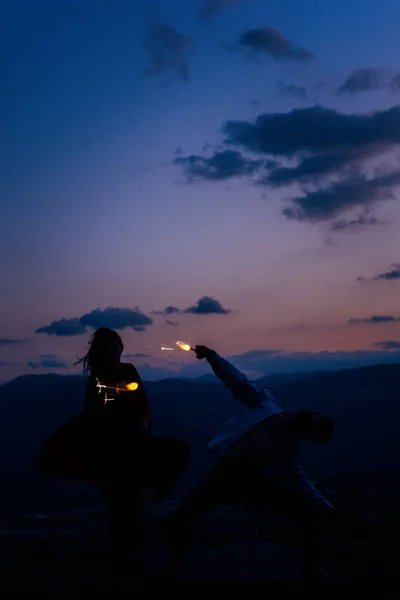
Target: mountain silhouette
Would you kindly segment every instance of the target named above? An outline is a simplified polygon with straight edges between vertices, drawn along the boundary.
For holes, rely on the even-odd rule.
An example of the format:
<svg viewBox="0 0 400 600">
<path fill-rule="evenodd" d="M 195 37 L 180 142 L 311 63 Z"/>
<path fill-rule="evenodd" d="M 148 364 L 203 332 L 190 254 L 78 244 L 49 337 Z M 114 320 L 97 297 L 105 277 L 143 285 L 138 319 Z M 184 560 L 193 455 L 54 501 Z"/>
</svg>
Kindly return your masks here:
<svg viewBox="0 0 400 600">
<path fill-rule="evenodd" d="M 312 479 L 348 472 L 400 468 L 400 438 L 397 433 L 400 414 L 399 391 L 400 365 L 391 364 L 330 372 L 271 376 L 261 379 L 276 397 L 293 410 L 312 409 L 329 414 L 335 419 L 335 436 L 327 445 L 315 447 L 302 441 L 303 465 Z M 97 503 L 101 498 L 98 491 L 90 486 L 63 482 L 42 482 L 30 466 L 44 438 L 61 425 L 81 411 L 84 398 L 84 380 L 82 376 L 63 376 L 51 374 L 21 376 L 0 387 L 0 474 L 3 489 L 0 501 L 0 506 L 51 505 L 73 505 Z M 193 449 L 190 467 L 173 494 L 172 499 L 178 498 L 207 473 L 213 462 L 204 449 L 207 443 L 225 421 L 237 411 L 238 405 L 226 388 L 216 379 L 207 378 L 201 381 L 172 379 L 145 383 L 154 415 L 154 433 L 187 440 Z"/>
</svg>

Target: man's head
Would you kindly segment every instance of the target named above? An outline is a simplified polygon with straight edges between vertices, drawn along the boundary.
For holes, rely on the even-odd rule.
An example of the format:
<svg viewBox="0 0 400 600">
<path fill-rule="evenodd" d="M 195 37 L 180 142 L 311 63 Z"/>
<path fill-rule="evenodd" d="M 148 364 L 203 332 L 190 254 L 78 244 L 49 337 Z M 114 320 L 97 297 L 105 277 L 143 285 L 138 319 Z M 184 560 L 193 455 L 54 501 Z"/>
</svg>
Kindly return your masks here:
<svg viewBox="0 0 400 600">
<path fill-rule="evenodd" d="M 320 444 L 327 442 L 332 437 L 334 422 L 331 417 L 312 411 L 302 411 L 297 413 L 296 420 L 298 434 L 303 438 L 313 443 Z"/>
</svg>

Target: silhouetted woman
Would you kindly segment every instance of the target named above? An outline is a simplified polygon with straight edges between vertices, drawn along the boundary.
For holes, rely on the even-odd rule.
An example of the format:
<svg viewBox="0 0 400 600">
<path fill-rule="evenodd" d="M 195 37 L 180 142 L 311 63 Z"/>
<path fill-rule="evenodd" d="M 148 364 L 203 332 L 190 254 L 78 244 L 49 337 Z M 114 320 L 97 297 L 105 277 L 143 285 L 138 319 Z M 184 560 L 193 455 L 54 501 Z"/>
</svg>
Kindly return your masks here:
<svg viewBox="0 0 400 600">
<path fill-rule="evenodd" d="M 186 442 L 153 435 L 150 431 L 152 419 L 146 392 L 138 371 L 132 364 L 120 362 L 124 346 L 120 336 L 113 330 L 101 327 L 92 336 L 88 353 L 75 364 L 82 363 L 86 378 L 86 392 L 84 408 L 80 415 L 62 427 L 45 441 L 36 467 L 46 476 L 78 479 L 100 485 L 105 495 L 109 526 L 109 539 L 117 561 L 124 561 L 130 554 L 138 558 L 140 547 L 140 523 L 143 489 L 155 490 L 155 502 L 164 499 L 175 486 L 188 464 L 190 452 Z"/>
</svg>

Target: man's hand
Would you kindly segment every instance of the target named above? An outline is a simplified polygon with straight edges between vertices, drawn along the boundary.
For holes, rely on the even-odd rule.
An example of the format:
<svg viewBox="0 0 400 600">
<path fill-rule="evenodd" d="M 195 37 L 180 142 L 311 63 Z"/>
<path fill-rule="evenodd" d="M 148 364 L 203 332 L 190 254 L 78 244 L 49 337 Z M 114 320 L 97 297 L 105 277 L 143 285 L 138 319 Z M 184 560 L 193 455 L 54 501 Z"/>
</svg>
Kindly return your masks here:
<svg viewBox="0 0 400 600">
<path fill-rule="evenodd" d="M 194 349 L 197 359 L 204 359 L 204 358 L 208 359 L 210 356 L 212 352 L 212 350 L 207 347 L 203 345 L 197 345 Z"/>
</svg>

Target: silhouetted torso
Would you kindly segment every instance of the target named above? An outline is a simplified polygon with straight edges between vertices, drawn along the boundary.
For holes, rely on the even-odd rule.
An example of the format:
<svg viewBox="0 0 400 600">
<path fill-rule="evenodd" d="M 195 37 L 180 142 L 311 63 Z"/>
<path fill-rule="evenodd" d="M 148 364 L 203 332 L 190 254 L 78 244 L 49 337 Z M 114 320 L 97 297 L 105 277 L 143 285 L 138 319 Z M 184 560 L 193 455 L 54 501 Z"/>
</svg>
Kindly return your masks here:
<svg viewBox="0 0 400 600">
<path fill-rule="evenodd" d="M 127 383 L 135 382 L 139 384 L 138 389 L 134 391 L 117 393 L 113 391 L 107 392 L 109 400 L 105 403 L 105 391 L 97 388 L 97 381 L 93 378 L 88 379 L 84 408 L 84 412 L 88 418 L 92 417 L 97 420 L 99 418 L 112 425 L 130 426 L 139 425 L 144 422 L 151 423 L 151 415 L 146 392 L 143 383 L 137 370 L 132 364 L 126 363 L 121 363 L 119 372 L 114 380 L 99 381 L 108 385 L 114 386 L 123 381 Z"/>
</svg>

